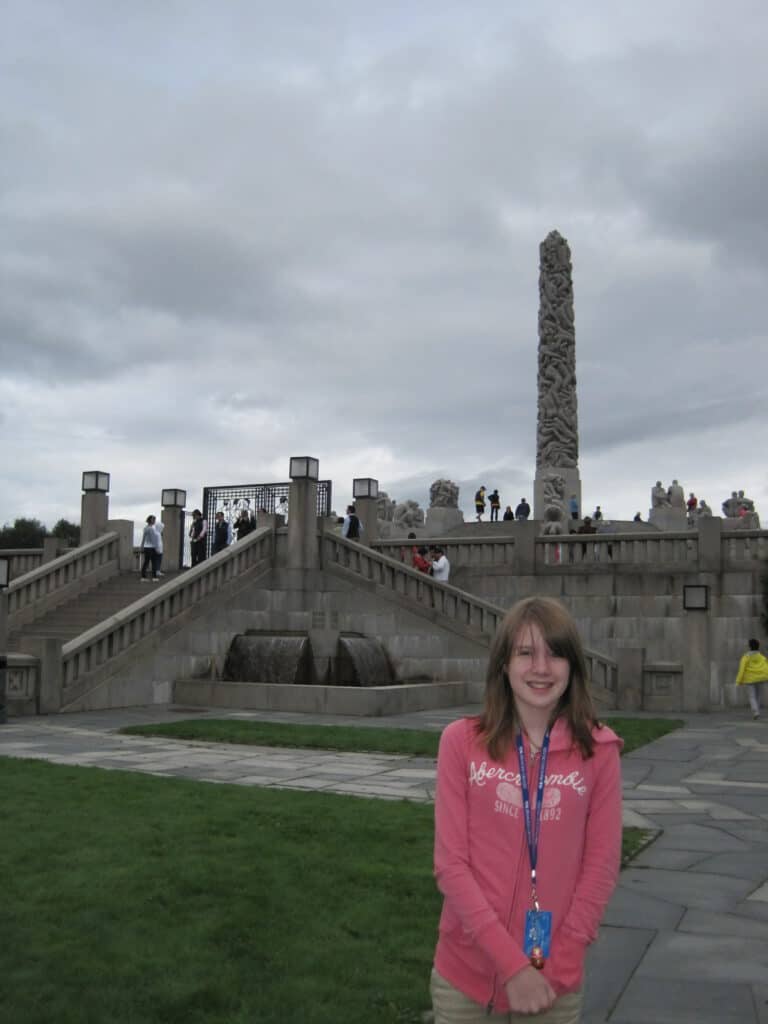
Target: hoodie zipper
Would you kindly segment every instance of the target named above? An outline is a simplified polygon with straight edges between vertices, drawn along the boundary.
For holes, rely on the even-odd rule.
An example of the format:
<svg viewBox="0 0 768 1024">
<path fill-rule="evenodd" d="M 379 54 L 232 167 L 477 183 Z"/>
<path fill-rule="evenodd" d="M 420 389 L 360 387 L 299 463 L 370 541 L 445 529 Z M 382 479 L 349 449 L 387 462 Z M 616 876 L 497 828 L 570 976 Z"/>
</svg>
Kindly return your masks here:
<svg viewBox="0 0 768 1024">
<path fill-rule="evenodd" d="M 525 851 L 525 832 L 522 831 L 520 845 L 518 856 L 518 869 L 515 878 L 515 884 L 506 919 L 506 928 L 509 933 L 513 912 L 520 883 L 523 856 Z M 486 1015 L 493 1013 L 493 1008 L 496 1001 L 496 995 L 498 987 L 498 975 L 494 973 L 492 985 L 492 990 L 490 998 L 486 1006 Z M 530 756 L 531 768 L 539 754 L 539 750 Z"/>
</svg>

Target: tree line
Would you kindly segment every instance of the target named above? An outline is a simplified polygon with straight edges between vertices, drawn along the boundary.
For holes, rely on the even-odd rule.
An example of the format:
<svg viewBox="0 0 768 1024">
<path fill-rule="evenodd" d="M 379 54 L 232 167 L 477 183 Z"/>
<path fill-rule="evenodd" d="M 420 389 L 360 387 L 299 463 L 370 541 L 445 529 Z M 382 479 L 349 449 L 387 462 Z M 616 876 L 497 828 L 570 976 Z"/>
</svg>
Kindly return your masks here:
<svg viewBox="0 0 768 1024">
<path fill-rule="evenodd" d="M 80 526 L 61 518 L 49 533 L 45 525 L 37 519 L 20 517 L 14 520 L 13 527 L 6 523 L 0 530 L 0 549 L 35 548 L 43 548 L 43 539 L 47 536 L 57 537 L 62 541 L 63 545 L 78 546 L 80 542 Z"/>
</svg>

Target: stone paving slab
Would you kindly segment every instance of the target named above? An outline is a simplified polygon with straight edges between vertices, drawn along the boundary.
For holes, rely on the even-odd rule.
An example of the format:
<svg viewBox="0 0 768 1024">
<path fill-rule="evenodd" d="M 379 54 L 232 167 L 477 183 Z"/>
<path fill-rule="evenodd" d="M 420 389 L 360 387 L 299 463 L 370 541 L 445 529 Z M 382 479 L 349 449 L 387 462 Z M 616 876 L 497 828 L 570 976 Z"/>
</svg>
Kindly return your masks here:
<svg viewBox="0 0 768 1024">
<path fill-rule="evenodd" d="M 637 964 L 641 959 L 656 933 L 649 929 L 603 926 L 597 939 L 587 954 L 584 1008 L 582 1024 L 602 1024 L 630 980 Z"/>
<path fill-rule="evenodd" d="M 701 981 L 703 977 L 709 981 L 768 985 L 768 938 L 761 940 L 753 938 L 747 943 L 740 937 L 672 932 L 662 932 L 653 941 L 637 971 L 637 977 L 659 979 Z"/>
<path fill-rule="evenodd" d="M 711 934 L 743 938 L 748 944 L 751 939 L 766 941 L 766 931 L 764 923 L 732 913 L 723 914 L 691 909 L 685 913 L 677 928 L 678 932 L 691 932 L 706 935 Z"/>
<path fill-rule="evenodd" d="M 704 872 L 675 871 L 660 869 L 636 869 L 631 867 L 622 873 L 622 887 L 645 899 L 651 896 L 658 900 L 701 909 L 726 912 L 737 902 L 743 899 L 755 888 L 751 881 L 737 878 L 731 878 Z"/>
<path fill-rule="evenodd" d="M 655 979 L 651 986 L 646 979 L 635 978 L 623 994 L 619 1008 L 610 1018 L 611 1024 L 756 1024 L 757 1020 L 752 987 L 747 984 L 720 983 L 671 979 Z"/>
<path fill-rule="evenodd" d="M 744 879 L 752 879 L 757 883 L 761 882 L 766 876 L 768 857 L 764 848 L 737 853 L 723 854 L 708 857 L 692 867 L 693 871 L 707 872 Z"/>
</svg>

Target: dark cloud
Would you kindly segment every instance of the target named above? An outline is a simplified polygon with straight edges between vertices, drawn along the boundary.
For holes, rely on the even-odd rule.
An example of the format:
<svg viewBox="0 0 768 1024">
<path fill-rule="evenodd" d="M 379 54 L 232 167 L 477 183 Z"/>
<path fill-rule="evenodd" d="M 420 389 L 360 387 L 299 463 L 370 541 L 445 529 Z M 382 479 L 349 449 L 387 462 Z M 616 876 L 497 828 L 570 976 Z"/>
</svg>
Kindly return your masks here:
<svg viewBox="0 0 768 1024">
<path fill-rule="evenodd" d="M 340 0 L 278 8 L 234 2 L 226 18 L 202 3 L 136 4 L 119 12 L 94 2 L 30 5 L 11 0 L 0 17 L 0 60 L 7 69 L 0 105 L 0 438 L 7 446 L 11 424 L 22 423 L 20 463 L 62 500 L 85 463 L 112 469 L 124 509 L 153 500 L 161 485 L 199 487 L 215 478 L 283 479 L 288 455 L 311 449 L 343 480 L 370 472 L 399 497 L 426 497 L 433 478 L 447 475 L 472 494 L 479 482 L 530 495 L 535 459 L 538 242 L 555 226 L 569 239 L 574 256 L 581 453 L 597 491 L 620 475 L 629 515 L 639 498 L 616 465 L 634 444 L 649 450 L 630 458 L 638 476 L 657 477 L 659 453 L 684 465 L 696 434 L 718 428 L 723 461 L 748 467 L 741 431 L 745 417 L 764 430 L 765 329 L 762 315 L 767 238 L 762 196 L 768 153 L 764 122 L 766 18 L 752 0 L 732 12 L 710 0 L 664 5 L 487 5 L 480 11 L 452 2 L 373 7 Z M 2 489 L 9 518 L 26 499 L 22 474 Z M 67 444 L 67 465 L 55 463 L 60 443 Z"/>
</svg>

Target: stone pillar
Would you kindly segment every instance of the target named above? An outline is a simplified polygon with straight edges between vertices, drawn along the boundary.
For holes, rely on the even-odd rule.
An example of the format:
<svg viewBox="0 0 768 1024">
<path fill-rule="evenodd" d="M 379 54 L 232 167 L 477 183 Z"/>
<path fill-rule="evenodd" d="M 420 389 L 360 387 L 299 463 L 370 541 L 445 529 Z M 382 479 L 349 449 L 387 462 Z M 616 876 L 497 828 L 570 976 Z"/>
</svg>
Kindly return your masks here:
<svg viewBox="0 0 768 1024">
<path fill-rule="evenodd" d="M 62 540 L 60 538 L 52 536 L 47 536 L 43 538 L 43 565 L 57 558 L 58 547 L 63 544 Z"/>
<path fill-rule="evenodd" d="M 522 520 L 515 523 L 514 536 L 514 556 L 517 575 L 535 575 L 535 541 L 541 525 L 532 520 Z"/>
<path fill-rule="evenodd" d="M 369 546 L 378 539 L 378 513 L 377 499 L 373 498 L 359 498 L 355 500 L 356 513 L 361 522 L 363 529 L 362 536 L 359 541 Z"/>
<path fill-rule="evenodd" d="M 616 654 L 618 674 L 617 710 L 628 711 L 642 710 L 643 692 L 644 648 L 620 648 Z"/>
<path fill-rule="evenodd" d="M 369 546 L 378 539 L 378 497 L 379 493 L 378 480 L 371 478 L 354 478 L 353 483 L 353 501 L 356 509 L 356 513 L 362 525 L 362 535 L 359 539 L 360 542 Z"/>
<path fill-rule="evenodd" d="M 697 520 L 699 572 L 720 573 L 722 569 L 721 543 L 723 523 L 721 517 L 714 517 L 702 516 Z"/>
<path fill-rule="evenodd" d="M 287 569 L 311 570 L 320 568 L 320 553 L 318 537 L 317 512 L 317 488 L 319 468 L 318 460 L 308 457 L 295 457 L 290 460 L 290 473 L 291 480 L 289 501 Z"/>
<path fill-rule="evenodd" d="M 102 536 L 107 530 L 109 498 L 110 474 L 99 471 L 87 471 L 82 474 L 81 529 L 80 545 L 84 545 Z"/>
<path fill-rule="evenodd" d="M 575 358 L 575 334 L 571 255 L 567 241 L 555 230 L 540 244 L 538 384 L 538 410 L 536 472 L 533 513 L 534 519 L 544 519 L 544 477 L 555 473 L 564 479 L 563 498 L 567 520 L 570 497 L 575 494 L 583 516 L 580 475 L 578 468 L 578 433 Z"/>
<path fill-rule="evenodd" d="M 710 701 L 710 680 L 712 669 L 712 644 L 710 622 L 710 610 L 682 610 L 682 646 L 681 659 L 683 666 L 683 692 L 682 711 L 696 712 L 709 710 Z"/>
<path fill-rule="evenodd" d="M 134 552 L 134 524 L 133 520 L 113 519 L 107 522 L 107 532 L 116 532 L 119 536 L 118 566 L 121 572 L 134 571 L 136 567 Z"/>
<path fill-rule="evenodd" d="M 61 709 L 62 699 L 62 639 L 55 637 L 30 637 L 25 640 L 25 649 L 39 660 L 39 692 L 38 705 L 40 714 L 58 713 Z"/>
<path fill-rule="evenodd" d="M 163 489 L 161 493 L 161 502 L 162 506 L 161 519 L 163 526 L 162 540 L 163 546 L 163 569 L 167 572 L 177 572 L 181 569 L 183 560 L 183 541 L 184 509 L 186 502 L 186 491 L 179 489 Z"/>
</svg>

